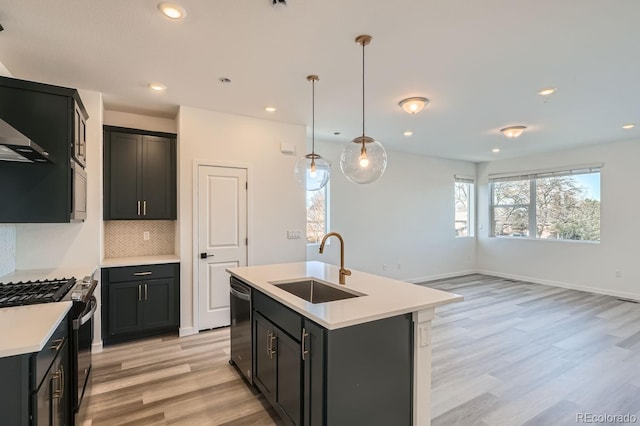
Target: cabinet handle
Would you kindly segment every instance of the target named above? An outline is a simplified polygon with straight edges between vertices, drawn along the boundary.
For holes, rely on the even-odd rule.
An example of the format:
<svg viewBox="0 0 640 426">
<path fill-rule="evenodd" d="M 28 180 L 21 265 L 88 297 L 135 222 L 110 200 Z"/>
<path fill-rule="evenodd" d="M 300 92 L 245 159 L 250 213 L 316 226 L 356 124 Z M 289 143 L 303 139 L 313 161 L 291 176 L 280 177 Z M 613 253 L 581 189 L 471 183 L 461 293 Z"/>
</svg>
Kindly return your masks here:
<svg viewBox="0 0 640 426">
<path fill-rule="evenodd" d="M 60 338 L 62 339 L 57 339 L 52 342 L 54 344 L 49 348 L 55 350 L 56 352 L 59 351 L 62 346 L 64 342 L 64 338 Z"/>
<path fill-rule="evenodd" d="M 59 390 L 60 398 L 62 399 L 64 395 L 65 381 L 64 369 L 63 365 L 60 365 L 60 392 Z"/>
<path fill-rule="evenodd" d="M 277 352 L 273 349 L 273 345 L 276 338 L 275 334 L 271 331 L 269 330 L 267 333 L 267 353 L 270 359 L 273 359 L 273 355 Z"/>
<path fill-rule="evenodd" d="M 306 361 L 306 354 L 307 356 L 309 352 L 305 349 L 306 345 L 305 343 L 306 341 L 306 337 L 310 336 L 309 335 L 303 327 L 302 331 L 301 342 L 301 353 L 303 362 L 305 359 Z"/>
<path fill-rule="evenodd" d="M 147 210 L 146 208 L 146 204 L 147 206 L 146 200 L 143 200 L 143 216 L 146 216 L 147 215 L 146 210 Z"/>
<path fill-rule="evenodd" d="M 135 276 L 145 276 L 152 275 L 152 273 L 151 271 L 148 271 L 144 272 L 138 272 L 132 274 Z"/>
<path fill-rule="evenodd" d="M 137 215 L 140 216 L 141 214 L 141 202 L 139 199 L 137 202 Z"/>
<path fill-rule="evenodd" d="M 148 300 L 148 286 L 146 283 L 144 286 L 144 300 Z"/>
<path fill-rule="evenodd" d="M 138 301 L 141 301 L 142 300 L 141 291 L 141 285 L 138 285 Z"/>
</svg>

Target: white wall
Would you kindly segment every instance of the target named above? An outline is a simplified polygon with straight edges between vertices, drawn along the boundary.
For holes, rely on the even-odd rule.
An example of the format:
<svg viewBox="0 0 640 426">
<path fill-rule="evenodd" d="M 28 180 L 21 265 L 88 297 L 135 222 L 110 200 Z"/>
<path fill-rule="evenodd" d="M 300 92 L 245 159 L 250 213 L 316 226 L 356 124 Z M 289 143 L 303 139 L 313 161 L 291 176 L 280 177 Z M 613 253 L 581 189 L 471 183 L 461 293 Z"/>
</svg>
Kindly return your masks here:
<svg viewBox="0 0 640 426">
<path fill-rule="evenodd" d="M 544 154 L 530 157 L 479 164 L 477 168 L 478 189 L 479 224 L 484 224 L 483 229 L 479 230 L 478 249 L 478 269 L 483 273 L 596 292 L 640 299 L 640 271 L 637 267 L 640 236 L 640 228 L 637 223 L 640 199 L 636 194 L 635 185 L 638 180 L 638 160 L 640 156 L 640 142 L 626 142 L 608 144 Z M 603 161 L 604 165 L 601 171 L 601 243 L 596 243 L 499 238 L 488 238 L 488 206 L 489 198 L 487 178 L 488 174 L 569 166 Z M 615 271 L 621 271 L 621 278 L 615 278 Z"/>
<path fill-rule="evenodd" d="M 87 219 L 83 222 L 59 224 L 17 224 L 16 261 L 16 269 L 62 269 L 67 268 L 74 269 L 86 267 L 96 267 L 100 262 L 100 248 L 102 196 L 102 96 L 99 92 L 85 91 L 79 91 L 82 100 L 89 115 L 87 123 L 87 164 L 86 168 L 88 183 L 87 199 L 88 207 Z"/>
<path fill-rule="evenodd" d="M 280 152 L 280 143 L 294 144 L 298 153 L 304 152 L 306 133 L 304 126 L 292 125 L 187 107 L 181 107 L 178 116 L 178 192 L 179 252 L 181 259 L 181 335 L 193 332 L 193 304 L 194 286 L 198 283 L 193 278 L 193 186 L 194 160 L 209 162 L 213 164 L 245 165 L 249 171 L 249 210 L 248 215 L 249 245 L 248 252 L 250 265 L 301 261 L 305 260 L 305 240 L 286 240 L 286 230 L 305 230 L 305 193 L 294 183 L 293 170 L 298 155 L 285 155 Z"/>
<path fill-rule="evenodd" d="M 137 129 L 160 132 L 173 133 L 177 133 L 177 123 L 176 119 L 171 119 L 144 115 L 110 110 L 104 110 L 104 124 L 107 125 Z"/>
<path fill-rule="evenodd" d="M 12 224 L 0 224 L 0 277 L 15 270 L 16 234 L 16 227 Z"/>
<path fill-rule="evenodd" d="M 475 176 L 475 165 L 469 162 L 448 160 L 388 151 L 388 163 L 386 171 L 380 179 L 368 185 L 351 184 L 341 172 L 339 161 L 344 145 L 322 141 L 316 141 L 316 152 L 330 161 L 332 165 L 330 185 L 330 231 L 340 232 L 345 240 L 345 261 L 346 267 L 403 280 L 416 282 L 473 272 L 475 265 L 475 238 L 455 238 L 454 223 L 454 174 Z M 318 255 L 318 245 L 308 245 L 308 259 L 339 264 L 339 243 L 332 237 L 330 246 L 323 255 Z"/>
</svg>

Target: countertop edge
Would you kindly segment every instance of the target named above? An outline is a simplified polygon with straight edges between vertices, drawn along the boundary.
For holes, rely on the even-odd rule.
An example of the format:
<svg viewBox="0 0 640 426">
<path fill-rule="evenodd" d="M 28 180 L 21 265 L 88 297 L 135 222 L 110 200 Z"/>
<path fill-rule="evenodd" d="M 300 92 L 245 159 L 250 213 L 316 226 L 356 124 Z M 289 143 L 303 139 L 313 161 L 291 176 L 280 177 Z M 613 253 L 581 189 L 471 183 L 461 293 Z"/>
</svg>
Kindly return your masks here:
<svg viewBox="0 0 640 426">
<path fill-rule="evenodd" d="M 7 349 L 0 349 L 0 358 L 23 355 L 33 353 L 40 352 L 44 347 L 44 346 L 51 337 L 55 331 L 72 307 L 72 302 L 66 301 L 68 302 L 55 302 L 56 305 L 61 304 L 67 305 L 64 309 L 62 309 L 47 333 L 45 333 L 39 342 L 28 344 Z M 25 305 L 28 306 L 35 306 L 33 305 Z"/>
<path fill-rule="evenodd" d="M 365 314 L 357 318 L 348 320 L 330 323 L 299 306 L 297 306 L 274 292 L 270 291 L 270 287 L 263 285 L 266 283 L 257 283 L 246 277 L 239 274 L 231 268 L 227 268 L 226 272 L 244 282 L 254 289 L 259 291 L 290 309 L 322 326 L 327 329 L 332 330 L 338 329 L 383 319 L 429 309 L 463 300 L 463 296 L 447 292 L 452 296 L 445 300 L 437 300 L 431 303 L 424 303 L 410 304 L 405 307 Z M 407 285 L 417 285 L 402 281 L 394 280 Z M 380 278 L 386 279 L 384 276 Z"/>
<path fill-rule="evenodd" d="M 118 267 L 142 265 L 149 265 L 171 263 L 180 263 L 181 261 L 180 256 L 176 255 L 160 255 L 156 256 L 144 256 L 130 257 L 108 258 L 101 259 L 100 268 Z"/>
</svg>

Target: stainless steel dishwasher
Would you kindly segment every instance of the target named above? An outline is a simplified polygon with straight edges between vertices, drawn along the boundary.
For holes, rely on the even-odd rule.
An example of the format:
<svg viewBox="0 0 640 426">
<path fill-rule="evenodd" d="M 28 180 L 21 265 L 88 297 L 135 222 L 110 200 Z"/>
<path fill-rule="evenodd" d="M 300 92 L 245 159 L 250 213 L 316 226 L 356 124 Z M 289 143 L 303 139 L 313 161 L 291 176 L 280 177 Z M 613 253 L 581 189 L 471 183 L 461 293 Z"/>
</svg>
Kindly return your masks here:
<svg viewBox="0 0 640 426">
<path fill-rule="evenodd" d="M 252 377 L 252 315 L 251 288 L 234 277 L 230 277 L 230 300 L 231 322 L 230 332 L 231 338 L 231 355 L 230 364 L 235 365 L 238 369 L 245 377 L 250 384 L 253 384 Z"/>
</svg>

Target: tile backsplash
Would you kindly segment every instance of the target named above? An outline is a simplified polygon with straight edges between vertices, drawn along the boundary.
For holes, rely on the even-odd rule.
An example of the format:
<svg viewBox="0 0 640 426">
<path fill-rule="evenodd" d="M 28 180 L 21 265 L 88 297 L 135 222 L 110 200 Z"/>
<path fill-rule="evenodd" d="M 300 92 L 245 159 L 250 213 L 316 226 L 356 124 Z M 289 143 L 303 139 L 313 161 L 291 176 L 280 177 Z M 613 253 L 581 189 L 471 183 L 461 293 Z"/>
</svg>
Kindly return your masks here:
<svg viewBox="0 0 640 426">
<path fill-rule="evenodd" d="M 105 221 L 104 234 L 105 254 L 105 258 L 163 255 L 175 254 L 175 221 L 169 221 L 149 220 L 145 221 L 133 220 L 131 221 Z M 146 232 L 148 232 L 149 239 L 145 241 L 144 237 Z"/>
<path fill-rule="evenodd" d="M 13 224 L 6 225 L 4 224 L 0 224 L 0 276 L 13 272 L 15 270 L 16 250 L 16 226 Z"/>
</svg>

